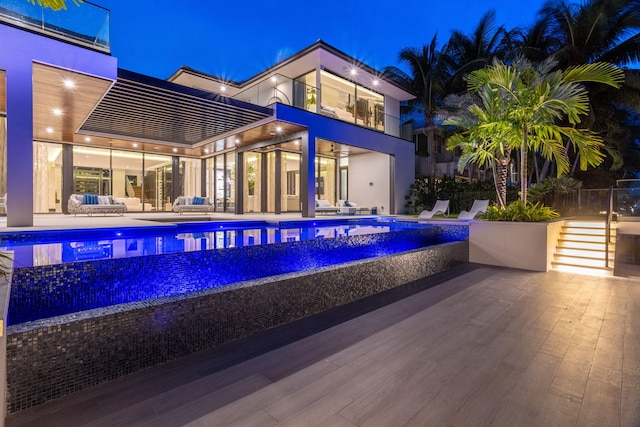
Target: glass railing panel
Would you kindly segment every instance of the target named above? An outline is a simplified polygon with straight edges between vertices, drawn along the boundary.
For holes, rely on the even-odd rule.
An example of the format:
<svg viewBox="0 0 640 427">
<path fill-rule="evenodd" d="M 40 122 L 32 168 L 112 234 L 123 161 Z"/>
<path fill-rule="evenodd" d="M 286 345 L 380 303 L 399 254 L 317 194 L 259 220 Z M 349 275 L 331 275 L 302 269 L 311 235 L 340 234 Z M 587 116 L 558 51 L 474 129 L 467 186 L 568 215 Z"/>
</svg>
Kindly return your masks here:
<svg viewBox="0 0 640 427">
<path fill-rule="evenodd" d="M 269 106 L 277 103 L 287 105 L 350 123 L 377 130 L 386 134 L 404 139 L 411 140 L 411 135 L 404 135 L 401 131 L 400 118 L 384 114 L 384 107 L 377 102 L 360 99 L 362 105 L 359 107 L 363 113 L 358 119 L 354 115 L 356 101 L 353 95 L 330 86 L 325 87 L 322 91 L 315 87 L 308 85 L 303 82 L 280 75 L 274 75 L 249 87 L 233 96 L 232 98 L 257 105 L 264 106 Z"/>
<path fill-rule="evenodd" d="M 33 4 L 25 0 L 0 0 L 0 21 L 28 29 L 66 41 L 75 43 L 105 52 L 110 52 L 109 15 L 109 10 L 85 1 L 78 6 L 71 1 L 67 1 L 67 10 L 56 11 Z"/>
<path fill-rule="evenodd" d="M 640 188 L 616 188 L 614 191 L 614 196 L 613 200 L 614 206 L 613 211 L 619 215 L 626 216 L 640 216 Z"/>
</svg>

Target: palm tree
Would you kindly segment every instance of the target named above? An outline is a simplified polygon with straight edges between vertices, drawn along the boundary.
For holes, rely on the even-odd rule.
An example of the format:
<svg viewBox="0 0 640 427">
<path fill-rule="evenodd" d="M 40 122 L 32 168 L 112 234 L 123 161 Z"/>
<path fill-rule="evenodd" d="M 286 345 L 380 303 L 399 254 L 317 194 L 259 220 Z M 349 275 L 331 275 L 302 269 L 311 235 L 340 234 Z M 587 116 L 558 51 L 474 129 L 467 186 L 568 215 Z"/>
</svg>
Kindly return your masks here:
<svg viewBox="0 0 640 427">
<path fill-rule="evenodd" d="M 496 26 L 495 19 L 496 14 L 493 9 L 484 14 L 471 34 L 467 35 L 457 30 L 453 31 L 446 48 L 453 72 L 450 84 L 452 93 L 459 93 L 465 90 L 464 78 L 473 71 L 483 68 L 491 63 L 494 58 L 504 59 L 506 54 L 510 50 L 512 33 L 508 32 L 503 26 Z"/>
<path fill-rule="evenodd" d="M 428 153 L 430 160 L 430 174 L 435 175 L 435 166 L 436 162 L 435 153 L 435 119 L 439 108 L 446 93 L 446 82 L 449 78 L 448 63 L 446 52 L 442 52 L 437 49 L 437 35 L 434 35 L 429 45 L 425 45 L 421 48 L 403 48 L 399 54 L 399 62 L 408 66 L 410 75 L 396 67 L 385 67 L 385 74 L 398 80 L 402 80 L 412 90 L 416 96 L 414 100 L 409 102 L 409 108 L 422 114 L 425 120 L 424 132 L 427 137 Z"/>
<path fill-rule="evenodd" d="M 469 113 L 476 120 L 466 121 L 454 117 L 446 120 L 445 124 L 457 125 L 463 128 L 461 135 L 451 139 L 448 148 L 453 149 L 459 147 L 468 153 L 462 157 L 460 166 L 466 162 L 494 163 L 506 153 L 505 148 L 520 149 L 520 170 L 521 200 L 526 203 L 527 181 L 527 155 L 529 151 L 540 152 L 543 157 L 555 161 L 558 177 L 571 170 L 564 141 L 569 141 L 570 145 L 578 154 L 581 169 L 600 164 L 604 156 L 600 150 L 603 145 L 601 137 L 589 130 L 576 128 L 583 116 L 589 113 L 589 103 L 588 92 L 581 82 L 596 82 L 618 87 L 622 84 L 624 77 L 623 71 L 610 64 L 600 63 L 572 67 L 564 71 L 554 70 L 557 64 L 552 58 L 535 65 L 523 58 L 518 58 L 510 65 L 497 60 L 489 67 L 472 72 L 468 78 L 468 89 L 479 94 L 483 105 L 474 104 L 469 107 Z M 473 147 L 477 147 L 486 154 L 474 154 Z M 557 123 L 564 119 L 569 124 Z"/>
<path fill-rule="evenodd" d="M 506 58 L 511 60 L 521 56 L 533 62 L 540 62 L 550 56 L 561 47 L 561 45 L 550 29 L 551 16 L 546 15 L 541 15 L 532 25 L 526 28 L 517 28 L 509 32 L 510 38 L 511 51 L 507 53 Z"/>
<path fill-rule="evenodd" d="M 561 68 L 598 62 L 608 62 L 623 68 L 640 61 L 640 0 L 586 0 L 577 5 L 563 0 L 553 0 L 547 2 L 540 13 L 548 24 L 547 33 L 559 42 L 555 55 Z M 629 111 L 640 111 L 640 70 L 626 68 L 622 90 L 614 90 L 606 86 L 588 86 L 591 103 L 591 114 L 583 125 L 600 133 L 606 142 L 604 149 L 609 153 L 609 159 L 605 164 L 613 171 L 622 168 L 625 162 L 623 155 L 630 147 L 636 147 L 633 138 L 625 124 L 633 114 Z M 540 179 L 544 179 L 545 167 Z M 631 156 L 626 156 L 626 161 L 630 161 Z M 550 167 L 547 161 L 545 168 Z"/>
<path fill-rule="evenodd" d="M 564 0 L 550 0 L 544 6 L 540 14 L 548 17 L 550 21 L 549 30 L 560 43 L 560 47 L 556 53 L 560 68 L 596 62 L 606 62 L 621 66 L 627 65 L 640 60 L 640 50 L 638 46 L 640 42 L 640 0 L 585 0 L 579 4 L 568 3 Z"/>
<path fill-rule="evenodd" d="M 66 10 L 66 0 L 37 0 L 37 4 L 42 7 L 49 8 L 55 11 Z M 78 6 L 84 1 L 82 0 L 73 0 L 74 4 Z M 36 4 L 35 0 L 27 0 L 32 4 Z"/>
<path fill-rule="evenodd" d="M 511 125 L 504 113 L 504 108 L 500 94 L 497 90 L 493 90 L 488 86 L 482 86 L 474 93 L 470 92 L 460 95 L 451 94 L 444 100 L 447 108 L 457 112 L 453 114 L 447 114 L 443 111 L 441 115 L 444 119 L 443 124 L 452 125 L 465 131 L 453 135 L 448 139 L 447 146 L 448 150 L 459 149 L 461 153 L 458 163 L 458 169 L 462 173 L 469 163 L 487 167 L 492 171 L 494 184 L 496 192 L 496 204 L 501 207 L 506 206 L 508 166 L 511 160 L 512 147 L 518 146 L 519 135 L 512 131 Z"/>
</svg>

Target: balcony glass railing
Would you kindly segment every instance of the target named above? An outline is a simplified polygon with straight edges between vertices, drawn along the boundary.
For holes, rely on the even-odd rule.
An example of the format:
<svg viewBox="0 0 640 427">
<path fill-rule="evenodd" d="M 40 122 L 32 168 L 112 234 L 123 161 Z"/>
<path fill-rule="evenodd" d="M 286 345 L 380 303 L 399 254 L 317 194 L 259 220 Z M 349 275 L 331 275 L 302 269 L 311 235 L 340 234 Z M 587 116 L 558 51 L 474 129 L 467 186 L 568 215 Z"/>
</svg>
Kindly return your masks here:
<svg viewBox="0 0 640 427">
<path fill-rule="evenodd" d="M 110 12 L 106 9 L 86 1 L 77 6 L 72 0 L 67 0 L 67 10 L 56 11 L 33 4 L 25 0 L 0 0 L 0 21 L 15 26 L 20 27 L 62 40 L 108 53 L 110 52 L 109 20 Z"/>
<path fill-rule="evenodd" d="M 400 119 L 386 114 L 382 114 L 381 109 L 376 109 L 377 114 L 368 121 L 366 116 L 354 116 L 353 111 L 346 106 L 342 108 L 329 102 L 318 105 L 318 99 L 323 99 L 319 89 L 296 80 L 276 74 L 236 94 L 232 98 L 262 106 L 267 106 L 277 103 L 291 106 L 322 115 L 377 130 L 396 137 L 401 137 Z"/>
</svg>

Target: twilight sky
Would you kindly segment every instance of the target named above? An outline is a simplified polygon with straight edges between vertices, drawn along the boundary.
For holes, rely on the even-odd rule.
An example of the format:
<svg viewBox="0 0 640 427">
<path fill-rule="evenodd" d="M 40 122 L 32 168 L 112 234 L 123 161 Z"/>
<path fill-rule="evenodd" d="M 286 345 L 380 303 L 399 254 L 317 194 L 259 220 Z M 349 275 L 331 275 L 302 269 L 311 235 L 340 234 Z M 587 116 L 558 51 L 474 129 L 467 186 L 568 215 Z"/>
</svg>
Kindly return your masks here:
<svg viewBox="0 0 640 427">
<path fill-rule="evenodd" d="M 497 23 L 509 28 L 531 25 L 545 0 L 395 0 L 346 1 L 342 0 L 323 0 L 311 2 L 273 2 L 250 0 L 223 1 L 165 0 L 91 0 L 95 3 L 110 10 L 112 55 L 118 58 L 121 68 L 165 79 L 184 64 L 201 71 L 239 81 L 246 79 L 321 39 L 340 50 L 377 69 L 390 65 L 398 66 L 397 55 L 402 47 L 417 47 L 428 43 L 436 32 L 440 43 L 445 42 L 455 28 L 469 34 L 484 13 L 493 8 L 497 13 Z M 76 7 L 69 0 L 69 7 Z"/>
</svg>

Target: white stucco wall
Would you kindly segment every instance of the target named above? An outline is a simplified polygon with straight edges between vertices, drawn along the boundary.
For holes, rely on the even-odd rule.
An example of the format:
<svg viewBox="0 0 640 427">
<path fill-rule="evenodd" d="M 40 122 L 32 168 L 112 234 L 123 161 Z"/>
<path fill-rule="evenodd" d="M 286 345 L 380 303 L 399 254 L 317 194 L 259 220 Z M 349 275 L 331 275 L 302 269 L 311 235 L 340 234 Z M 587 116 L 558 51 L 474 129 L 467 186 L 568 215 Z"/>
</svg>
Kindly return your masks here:
<svg viewBox="0 0 640 427">
<path fill-rule="evenodd" d="M 360 206 L 373 207 L 378 207 L 378 214 L 388 214 L 390 211 L 390 156 L 382 153 L 368 153 L 351 156 L 349 158 L 349 175 L 348 190 L 349 200 L 355 202 Z"/>
</svg>

